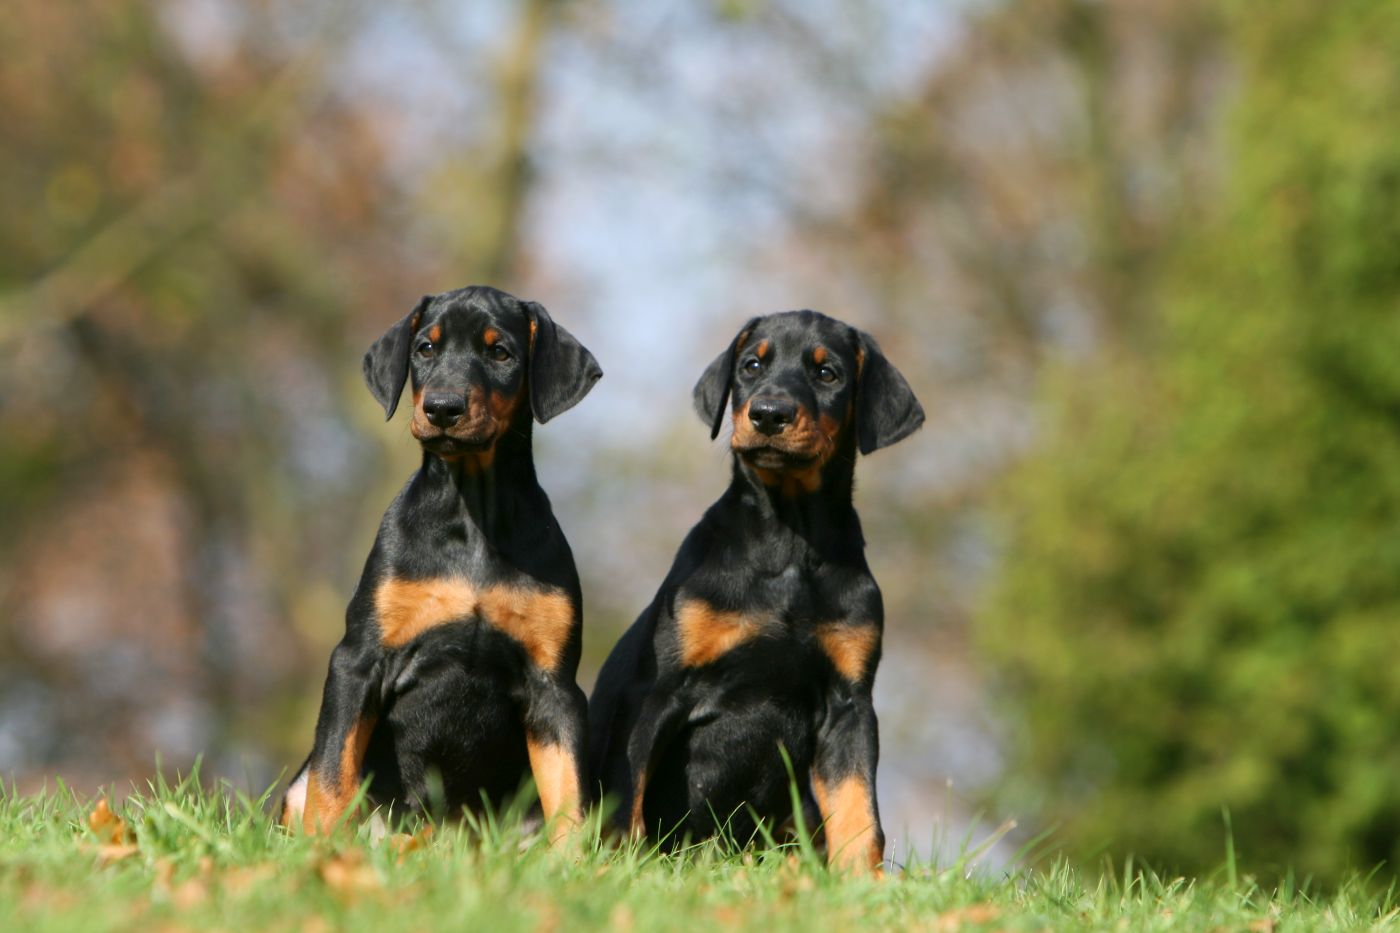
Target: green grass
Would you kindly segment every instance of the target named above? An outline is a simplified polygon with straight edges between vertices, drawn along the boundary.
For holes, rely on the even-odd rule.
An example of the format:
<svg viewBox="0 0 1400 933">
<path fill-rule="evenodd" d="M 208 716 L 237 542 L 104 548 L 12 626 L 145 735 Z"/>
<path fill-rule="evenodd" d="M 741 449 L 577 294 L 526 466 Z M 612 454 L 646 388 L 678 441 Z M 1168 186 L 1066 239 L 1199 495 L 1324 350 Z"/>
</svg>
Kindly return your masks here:
<svg viewBox="0 0 1400 933">
<path fill-rule="evenodd" d="M 7 930 L 398 930 L 461 929 L 497 931 L 692 930 L 952 930 L 1400 930 L 1400 903 L 1395 895 L 1362 880 L 1322 897 L 1286 888 L 1263 891 L 1229 864 L 1209 880 L 1166 878 L 1132 868 L 1091 877 L 1060 863 L 989 876 L 972 870 L 973 852 L 946 865 L 913 865 L 880 881 L 828 874 L 812 847 L 800 844 L 735 854 L 711 843 L 673 855 L 659 855 L 640 846 L 600 847 L 596 834 L 570 855 L 551 850 L 510 814 L 472 826 L 454 824 L 378 839 L 366 823 L 330 839 L 287 835 L 264 813 L 266 801 L 187 779 L 174 787 L 158 781 L 145 793 L 129 795 L 112 809 L 123 824 L 89 825 L 99 798 L 83 800 L 63 789 L 32 797 L 0 791 L 0 926 Z"/>
</svg>

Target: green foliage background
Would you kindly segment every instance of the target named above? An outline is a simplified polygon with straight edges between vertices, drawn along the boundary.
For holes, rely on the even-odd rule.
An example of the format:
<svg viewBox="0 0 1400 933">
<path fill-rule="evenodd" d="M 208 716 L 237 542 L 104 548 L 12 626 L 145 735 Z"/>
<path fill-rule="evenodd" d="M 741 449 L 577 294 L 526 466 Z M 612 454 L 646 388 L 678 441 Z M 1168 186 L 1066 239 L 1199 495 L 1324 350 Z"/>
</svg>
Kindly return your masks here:
<svg viewBox="0 0 1400 933">
<path fill-rule="evenodd" d="M 1007 557 L 978 630 L 1014 730 L 1004 800 L 1061 823 L 1060 838 L 1078 855 L 1132 852 L 1163 867 L 1194 871 L 1219 862 L 1225 846 L 1221 807 L 1228 807 L 1244 865 L 1337 878 L 1344 869 L 1400 860 L 1400 444 L 1400 4 L 1287 2 L 1233 7 L 1230 28 L 1241 66 L 1224 194 L 1208 223 L 1186 232 L 1159 296 L 1161 331 L 1143 352 L 1120 351 L 1104 365 L 1061 371 L 1047 382 L 1043 443 L 1003 485 Z"/>
</svg>

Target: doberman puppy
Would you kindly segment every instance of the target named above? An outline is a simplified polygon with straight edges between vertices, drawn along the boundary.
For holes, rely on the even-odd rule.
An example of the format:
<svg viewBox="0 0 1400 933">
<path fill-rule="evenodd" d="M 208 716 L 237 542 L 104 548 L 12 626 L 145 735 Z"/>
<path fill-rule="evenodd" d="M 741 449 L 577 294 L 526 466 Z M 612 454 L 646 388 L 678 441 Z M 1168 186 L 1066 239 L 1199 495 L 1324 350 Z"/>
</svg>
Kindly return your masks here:
<svg viewBox="0 0 1400 933">
<path fill-rule="evenodd" d="M 366 775 L 371 803 L 452 812 L 508 797 L 532 772 L 553 840 L 579 820 L 585 800 L 586 701 L 575 680 L 581 645 L 581 594 L 572 554 L 536 476 L 532 459 L 532 418 L 544 423 L 578 403 L 602 375 L 597 361 L 540 306 L 488 287 L 471 287 L 425 298 L 371 347 L 362 361 L 365 380 L 390 419 L 411 374 L 413 409 L 410 430 L 423 449 L 422 465 L 387 510 L 347 613 L 346 635 L 332 653 L 312 750 L 290 787 L 283 803 L 283 823 L 325 832 L 345 814 Z"/>
<path fill-rule="evenodd" d="M 856 449 L 865 454 L 903 439 L 923 424 L 923 411 L 904 378 L 865 333 L 811 310 L 753 318 L 705 371 L 694 390 L 695 406 L 717 437 L 732 395 L 732 482 L 689 534 L 654 600 L 617 644 L 601 671 L 590 704 L 591 779 L 621 803 L 617 819 L 633 831 L 675 839 L 708 836 L 724 828 L 740 843 L 752 839 L 758 819 L 779 824 L 794 816 L 782 749 L 789 757 L 808 814 L 815 803 L 832 865 L 879 871 L 885 845 L 874 792 L 878 747 L 877 723 L 871 695 L 883 627 L 882 597 L 864 558 L 861 528 L 851 500 Z"/>
</svg>

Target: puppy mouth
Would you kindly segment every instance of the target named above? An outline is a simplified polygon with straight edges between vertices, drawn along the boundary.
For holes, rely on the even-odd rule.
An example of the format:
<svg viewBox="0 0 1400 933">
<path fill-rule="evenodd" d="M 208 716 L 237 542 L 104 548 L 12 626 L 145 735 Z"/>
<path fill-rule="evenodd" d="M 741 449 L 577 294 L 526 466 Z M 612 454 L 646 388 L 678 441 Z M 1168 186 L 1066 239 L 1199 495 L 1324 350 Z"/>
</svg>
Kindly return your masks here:
<svg viewBox="0 0 1400 933">
<path fill-rule="evenodd" d="M 816 464 L 819 458 L 815 455 L 807 452 L 784 449 L 770 444 L 758 444 L 741 448 L 736 451 L 743 460 L 750 465 L 761 469 L 779 471 L 806 469 Z"/>
<path fill-rule="evenodd" d="M 450 429 L 431 428 L 432 433 L 417 433 L 417 437 L 422 447 L 432 453 L 447 456 L 484 452 L 492 447 L 497 439 L 495 432 L 488 430 L 476 432 L 466 436 L 449 433 Z"/>
</svg>

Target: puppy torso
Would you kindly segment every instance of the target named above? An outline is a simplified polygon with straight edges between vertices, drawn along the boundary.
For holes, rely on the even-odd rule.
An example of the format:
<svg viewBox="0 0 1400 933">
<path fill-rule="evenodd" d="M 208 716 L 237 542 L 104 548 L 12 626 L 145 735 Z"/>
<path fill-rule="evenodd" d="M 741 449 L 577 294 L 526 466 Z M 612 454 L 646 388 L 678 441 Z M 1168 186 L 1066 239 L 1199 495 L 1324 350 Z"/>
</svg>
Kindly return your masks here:
<svg viewBox="0 0 1400 933">
<path fill-rule="evenodd" d="M 503 801 L 533 774 L 546 818 L 562 813 L 576 824 L 581 817 L 587 706 L 574 680 L 580 652 L 581 597 L 574 560 L 532 467 L 532 427 L 573 406 L 602 374 L 592 356 L 539 306 L 488 288 L 469 288 L 426 299 L 371 347 L 363 362 L 367 383 L 391 418 L 409 376 L 414 397 L 410 431 L 423 449 L 422 466 L 387 510 L 347 614 L 346 634 L 332 653 L 312 753 L 288 791 L 282 819 L 314 831 L 328 829 L 344 816 L 366 776 L 371 802 L 446 812 Z"/>
<path fill-rule="evenodd" d="M 382 658 L 377 678 L 381 700 L 379 724 L 369 741 L 363 771 L 372 776 L 370 795 L 375 802 L 406 801 L 443 804 L 449 809 L 480 805 L 483 794 L 496 801 L 518 790 L 529 768 L 524 724 L 531 678 L 555 669 L 567 656 L 576 663 L 579 592 L 571 554 L 539 487 L 517 489 L 510 521 L 501 520 L 492 542 L 462 504 L 450 467 L 434 458 L 427 463 L 389 510 L 347 614 L 358 641 L 372 642 Z"/>
<path fill-rule="evenodd" d="M 888 364 L 868 337 L 816 312 L 797 312 L 752 320 L 708 370 L 696 389 L 696 405 L 717 434 L 725 415 L 733 414 L 732 484 L 687 537 L 660 592 L 618 644 L 601 670 L 590 706 L 593 780 L 622 803 L 618 821 L 673 841 L 725 832 L 742 844 L 754 836 L 758 821 L 780 823 L 794 815 L 793 785 L 802 811 L 822 815 L 857 859 L 877 865 L 882 845 L 873 787 L 878 742 L 870 693 L 880 652 L 883 612 L 880 593 L 863 556 L 864 541 L 851 498 L 855 454 L 892 443 L 917 427 L 923 416 L 901 376 L 891 391 L 880 384 Z M 883 421 L 891 403 L 905 408 Z"/>
</svg>

